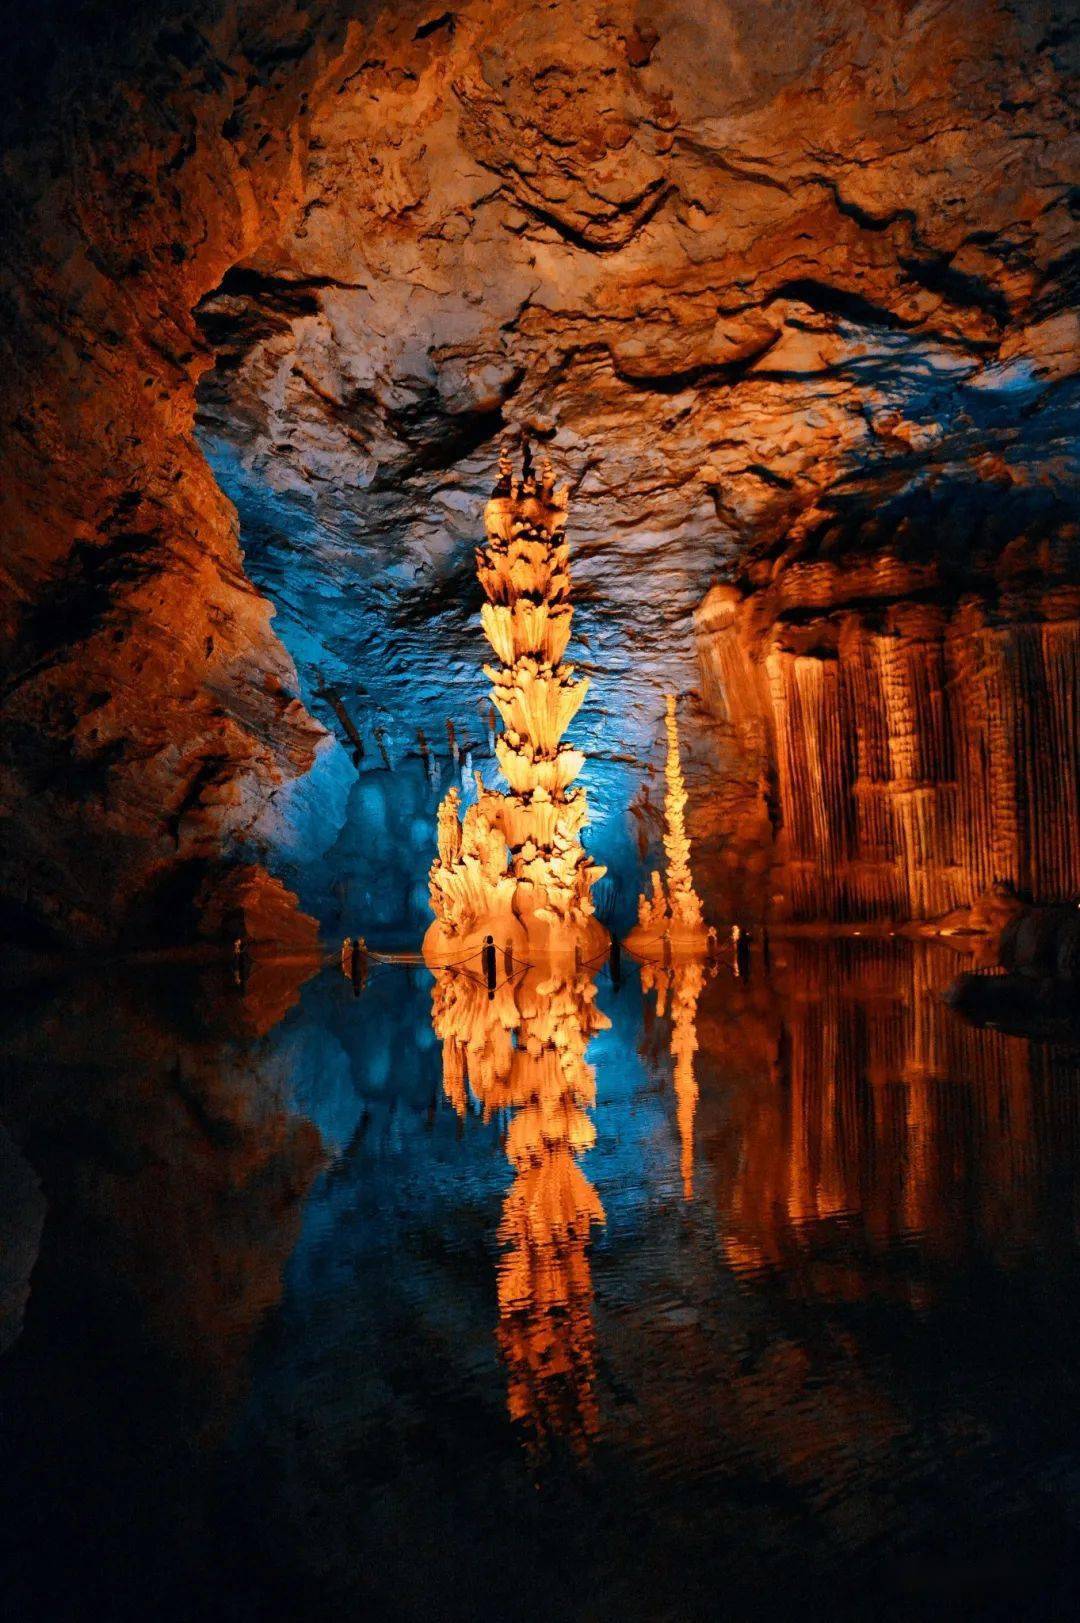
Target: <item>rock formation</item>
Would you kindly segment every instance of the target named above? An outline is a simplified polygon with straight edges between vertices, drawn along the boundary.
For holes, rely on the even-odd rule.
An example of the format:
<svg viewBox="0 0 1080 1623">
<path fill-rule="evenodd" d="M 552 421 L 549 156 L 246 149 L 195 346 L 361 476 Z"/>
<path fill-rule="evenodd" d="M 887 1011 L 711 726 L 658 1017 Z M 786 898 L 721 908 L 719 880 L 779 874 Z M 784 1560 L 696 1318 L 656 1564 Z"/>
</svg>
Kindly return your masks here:
<svg viewBox="0 0 1080 1623">
<path fill-rule="evenodd" d="M 1080 886 L 1080 730 L 1075 723 L 1080 644 L 1077 588 L 1042 578 L 1032 560 L 1015 561 L 1021 579 L 1012 584 L 988 573 L 979 598 L 970 579 L 959 589 L 932 559 L 916 568 L 886 553 L 844 564 L 786 564 L 767 587 L 740 597 L 734 587 L 714 587 L 698 615 L 704 682 L 731 734 L 746 791 L 732 826 L 746 819 L 748 844 L 759 846 L 766 807 L 773 815 L 772 873 L 761 863 L 757 907 L 799 919 L 919 919 L 943 916 L 1003 886 L 1025 897 L 1068 897 Z M 729 860 L 738 861 L 738 836 Z"/>
<path fill-rule="evenodd" d="M 686 834 L 684 812 L 688 796 L 681 766 L 675 695 L 666 696 L 665 727 L 667 743 L 663 845 L 666 857 L 666 880 L 654 869 L 649 889 L 638 898 L 638 925 L 627 938 L 627 947 L 637 955 L 650 958 L 669 957 L 673 954 L 704 954 L 708 942 L 701 901 L 695 889 L 690 864 L 690 842 Z"/>
<path fill-rule="evenodd" d="M 311 958 L 319 953 L 317 921 L 298 910 L 296 896 L 261 867 L 250 864 L 231 868 L 221 877 L 206 886 L 206 894 L 195 896 L 199 913 L 199 934 L 221 946 L 230 947 L 239 938 L 248 952 L 256 955 L 283 954 Z"/>
<path fill-rule="evenodd" d="M 571 629 L 569 550 L 564 534 L 568 492 L 554 490 L 554 470 L 546 459 L 537 479 L 527 447 L 520 486 L 508 453 L 501 459 L 499 481 L 484 513 L 487 544 L 477 555 L 477 572 L 487 600 L 480 612 L 484 631 L 501 664 L 484 668 L 493 683 L 491 698 L 505 726 L 494 748 L 509 789 L 504 794 L 486 790 L 477 774 L 476 799 L 458 825 L 459 792 L 453 787 L 438 808 L 438 852 L 431 869 L 430 892 L 435 921 L 425 937 L 424 954 L 432 965 L 461 960 L 489 937 L 523 963 L 565 957 L 582 965 L 603 953 L 608 935 L 593 915 L 592 886 L 606 871 L 589 860 L 579 838 L 588 813 L 585 791 L 570 787 L 586 762 L 582 753 L 564 741 L 564 734 L 587 694 L 588 682 L 574 679 L 573 667 L 562 664 Z"/>
<path fill-rule="evenodd" d="M 235 861 L 294 862 L 288 829 L 311 851 L 304 775 L 351 772 L 330 691 L 401 754 L 433 716 L 473 717 L 466 582 L 469 523 L 505 426 L 528 427 L 582 473 L 575 495 L 582 637 L 607 693 L 583 721 L 597 852 L 638 888 L 623 810 L 643 767 L 660 694 L 697 685 L 688 819 L 702 887 L 724 913 L 928 915 L 970 903 L 997 878 L 1041 902 L 1067 898 L 1080 884 L 1074 789 L 1077 596 L 1074 8 L 1069 0 L 868 7 L 859 0 L 722 0 L 711 6 L 606 4 L 317 0 L 298 10 L 257 0 L 150 1 L 121 22 L 96 5 L 37 6 L 9 44 L 3 119 L 0 416 L 4 456 L 0 873 L 6 925 L 35 940 L 126 940 L 194 930 L 193 895 Z M 715 584 L 735 592 L 698 620 L 702 664 L 694 666 L 693 616 Z"/>
</svg>

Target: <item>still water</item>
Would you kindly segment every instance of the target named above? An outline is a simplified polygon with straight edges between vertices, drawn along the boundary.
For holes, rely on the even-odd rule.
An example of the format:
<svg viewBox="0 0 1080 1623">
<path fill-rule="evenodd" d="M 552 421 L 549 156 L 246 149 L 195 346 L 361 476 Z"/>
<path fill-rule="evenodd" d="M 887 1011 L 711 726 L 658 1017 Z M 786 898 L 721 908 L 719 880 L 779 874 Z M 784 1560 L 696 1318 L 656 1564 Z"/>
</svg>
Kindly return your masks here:
<svg viewBox="0 0 1080 1623">
<path fill-rule="evenodd" d="M 488 992 L 466 974 L 377 966 L 359 995 L 334 968 L 307 980 L 287 965 L 258 967 L 242 989 L 219 970 L 154 969 L 21 988 L 5 1027 L 0 1106 L 0 1530 L 6 1615 L 20 1619 L 646 1619 L 1072 1615 L 1080 1512 L 1080 1071 L 1077 1050 L 967 1025 L 939 999 L 958 962 L 935 946 L 784 942 L 742 978 L 692 969 L 554 984 L 528 973 Z"/>
</svg>

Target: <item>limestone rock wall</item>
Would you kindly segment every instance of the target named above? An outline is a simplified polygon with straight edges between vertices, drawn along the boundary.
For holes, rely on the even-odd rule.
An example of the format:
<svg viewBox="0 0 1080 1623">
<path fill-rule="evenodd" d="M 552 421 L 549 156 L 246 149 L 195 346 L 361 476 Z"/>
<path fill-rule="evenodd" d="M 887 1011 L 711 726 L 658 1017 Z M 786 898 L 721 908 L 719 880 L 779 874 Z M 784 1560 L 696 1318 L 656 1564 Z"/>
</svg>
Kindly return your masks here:
<svg viewBox="0 0 1080 1623">
<path fill-rule="evenodd" d="M 292 661 L 271 632 L 272 606 L 245 577 L 235 515 L 193 440 L 194 389 L 209 360 L 190 313 L 198 299 L 290 203 L 300 94 L 274 67 L 285 38 L 246 36 L 244 102 L 254 144 L 273 126 L 258 166 L 223 128 L 235 112 L 241 20 L 220 7 L 195 7 L 180 26 L 152 4 L 137 25 L 112 27 L 90 8 L 44 10 L 38 59 L 33 26 L 11 62 L 13 93 L 5 127 L 2 373 L 4 479 L 0 491 L 4 547 L 0 599 L 3 725 L 0 731 L 0 885 L 5 931 L 39 941 L 135 943 L 194 931 L 193 896 L 209 873 L 245 842 L 273 839 L 275 793 L 312 764 L 325 731 L 303 710 Z"/>
<path fill-rule="evenodd" d="M 699 616 L 704 685 L 727 728 L 732 776 L 751 786 L 729 823 L 750 847 L 761 846 L 763 814 L 771 800 L 770 863 L 749 906 L 796 919 L 928 919 L 971 904 L 998 885 L 1025 897 L 1067 897 L 1080 890 L 1080 593 L 1065 586 L 993 607 L 972 595 L 952 607 L 930 594 L 895 598 L 902 585 L 887 559 L 852 581 L 824 565 L 792 570 L 780 588 L 741 601 L 732 590 L 714 592 Z M 741 868 L 747 856 L 736 837 L 728 855 Z M 857 600 L 882 594 L 870 609 Z"/>
</svg>

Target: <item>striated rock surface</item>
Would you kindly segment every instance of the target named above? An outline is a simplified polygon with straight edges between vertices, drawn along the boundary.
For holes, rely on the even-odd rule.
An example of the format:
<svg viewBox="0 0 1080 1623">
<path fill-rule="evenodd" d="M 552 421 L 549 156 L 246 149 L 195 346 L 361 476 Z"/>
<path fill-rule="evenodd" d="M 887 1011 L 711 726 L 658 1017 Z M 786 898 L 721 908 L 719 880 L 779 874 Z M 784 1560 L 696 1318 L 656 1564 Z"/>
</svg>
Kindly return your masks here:
<svg viewBox="0 0 1080 1623">
<path fill-rule="evenodd" d="M 1072 5 L 962 0 L 940 6 L 728 0 L 701 11 L 672 3 L 310 4 L 299 10 L 205 0 L 180 12 L 152 4 L 114 34 L 88 6 L 59 28 L 48 8 L 13 62 L 25 91 L 7 120 L 3 338 L 5 668 L 0 887 L 18 919 L 82 937 L 157 930 L 228 855 L 282 863 L 292 781 L 321 759 L 340 790 L 350 774 L 398 771 L 409 754 L 453 771 L 444 720 L 486 773 L 491 756 L 473 677 L 480 644 L 471 552 L 504 429 L 527 428 L 573 481 L 583 673 L 595 679 L 579 721 L 595 820 L 589 846 L 634 895 L 638 854 L 658 837 L 657 792 L 623 809 L 661 764 L 663 692 L 687 692 L 688 829 L 716 910 L 810 917 L 928 917 L 970 904 L 997 881 L 1045 901 L 1080 887 L 1077 810 L 1076 144 L 1070 120 L 1078 35 Z M 321 907 L 304 874 L 334 838 L 327 829 L 289 844 L 288 882 Z"/>
</svg>

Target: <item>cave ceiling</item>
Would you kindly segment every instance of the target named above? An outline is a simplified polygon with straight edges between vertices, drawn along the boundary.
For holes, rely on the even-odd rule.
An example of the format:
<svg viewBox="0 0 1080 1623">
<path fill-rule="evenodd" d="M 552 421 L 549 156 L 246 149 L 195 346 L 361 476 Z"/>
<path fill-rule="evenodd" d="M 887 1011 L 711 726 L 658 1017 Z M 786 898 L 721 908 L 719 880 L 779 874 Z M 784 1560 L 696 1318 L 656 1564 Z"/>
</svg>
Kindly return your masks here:
<svg viewBox="0 0 1080 1623">
<path fill-rule="evenodd" d="M 1067 512 L 1075 485 L 1075 320 L 1067 296 L 1073 235 L 1064 108 L 1047 17 L 1027 29 L 1033 54 L 988 68 L 986 35 L 965 32 L 954 8 L 782 7 L 784 31 L 762 31 L 759 5 L 723 6 L 707 26 L 679 5 L 649 8 L 650 28 L 633 8 L 482 7 L 380 22 L 358 65 L 326 87 L 308 151 L 301 204 L 285 229 L 200 303 L 199 321 L 219 360 L 200 388 L 199 432 L 223 485 L 240 507 L 246 553 L 275 603 L 323 642 L 324 664 L 364 685 L 400 732 L 405 693 L 423 717 L 451 677 L 450 713 L 474 708 L 478 687 L 472 548 L 501 433 L 522 429 L 545 441 L 572 488 L 580 663 L 598 676 L 592 749 L 639 754 L 665 686 L 693 687 L 690 627 L 705 582 L 735 575 L 754 554 L 857 543 L 859 534 L 904 527 L 909 548 L 951 551 L 963 576 L 977 547 Z"/>
<path fill-rule="evenodd" d="M 130 478 L 92 470 L 98 536 L 119 533 L 116 501 L 129 503 L 128 529 L 160 547 L 161 445 L 177 441 L 192 537 L 231 527 L 221 492 L 236 506 L 245 572 L 277 610 L 273 625 L 297 671 L 265 654 L 292 710 L 241 722 L 259 745 L 218 744 L 222 779 L 302 772 L 321 726 L 340 731 L 327 691 L 340 696 L 375 758 L 375 728 L 395 765 L 450 719 L 482 748 L 482 652 L 472 554 L 502 438 L 524 434 L 545 445 L 573 493 L 570 530 L 578 605 L 573 654 L 595 686 L 579 722 L 600 822 L 617 817 L 659 755 L 663 691 L 686 694 L 689 771 L 704 842 L 718 833 L 702 807 L 734 771 L 700 688 L 698 610 L 714 584 L 760 593 L 798 561 L 833 566 L 834 581 L 885 552 L 914 573 L 890 587 L 894 603 L 932 566 L 939 601 L 999 603 L 1003 558 L 1024 554 L 1008 578 L 1076 585 L 1076 139 L 1072 106 L 1077 31 L 1074 5 L 801 3 L 484 4 L 154 7 L 91 68 L 62 54 L 49 82 L 65 145 L 60 159 L 25 108 L 7 174 L 33 218 L 14 254 L 18 318 L 35 335 L 44 387 L 32 388 L 34 343 L 18 345 L 8 381 L 29 458 L 66 446 L 72 480 L 57 509 L 87 498 L 77 459 L 107 419 L 106 454 L 125 430 L 100 402 L 114 378 L 131 421 L 154 417 Z M 19 598 L 31 604 L 64 564 L 46 513 L 11 567 Z M 197 841 L 246 827 L 200 789 L 182 815 Z M 78 371 L 93 375 L 81 424 L 47 399 Z"/>
</svg>

